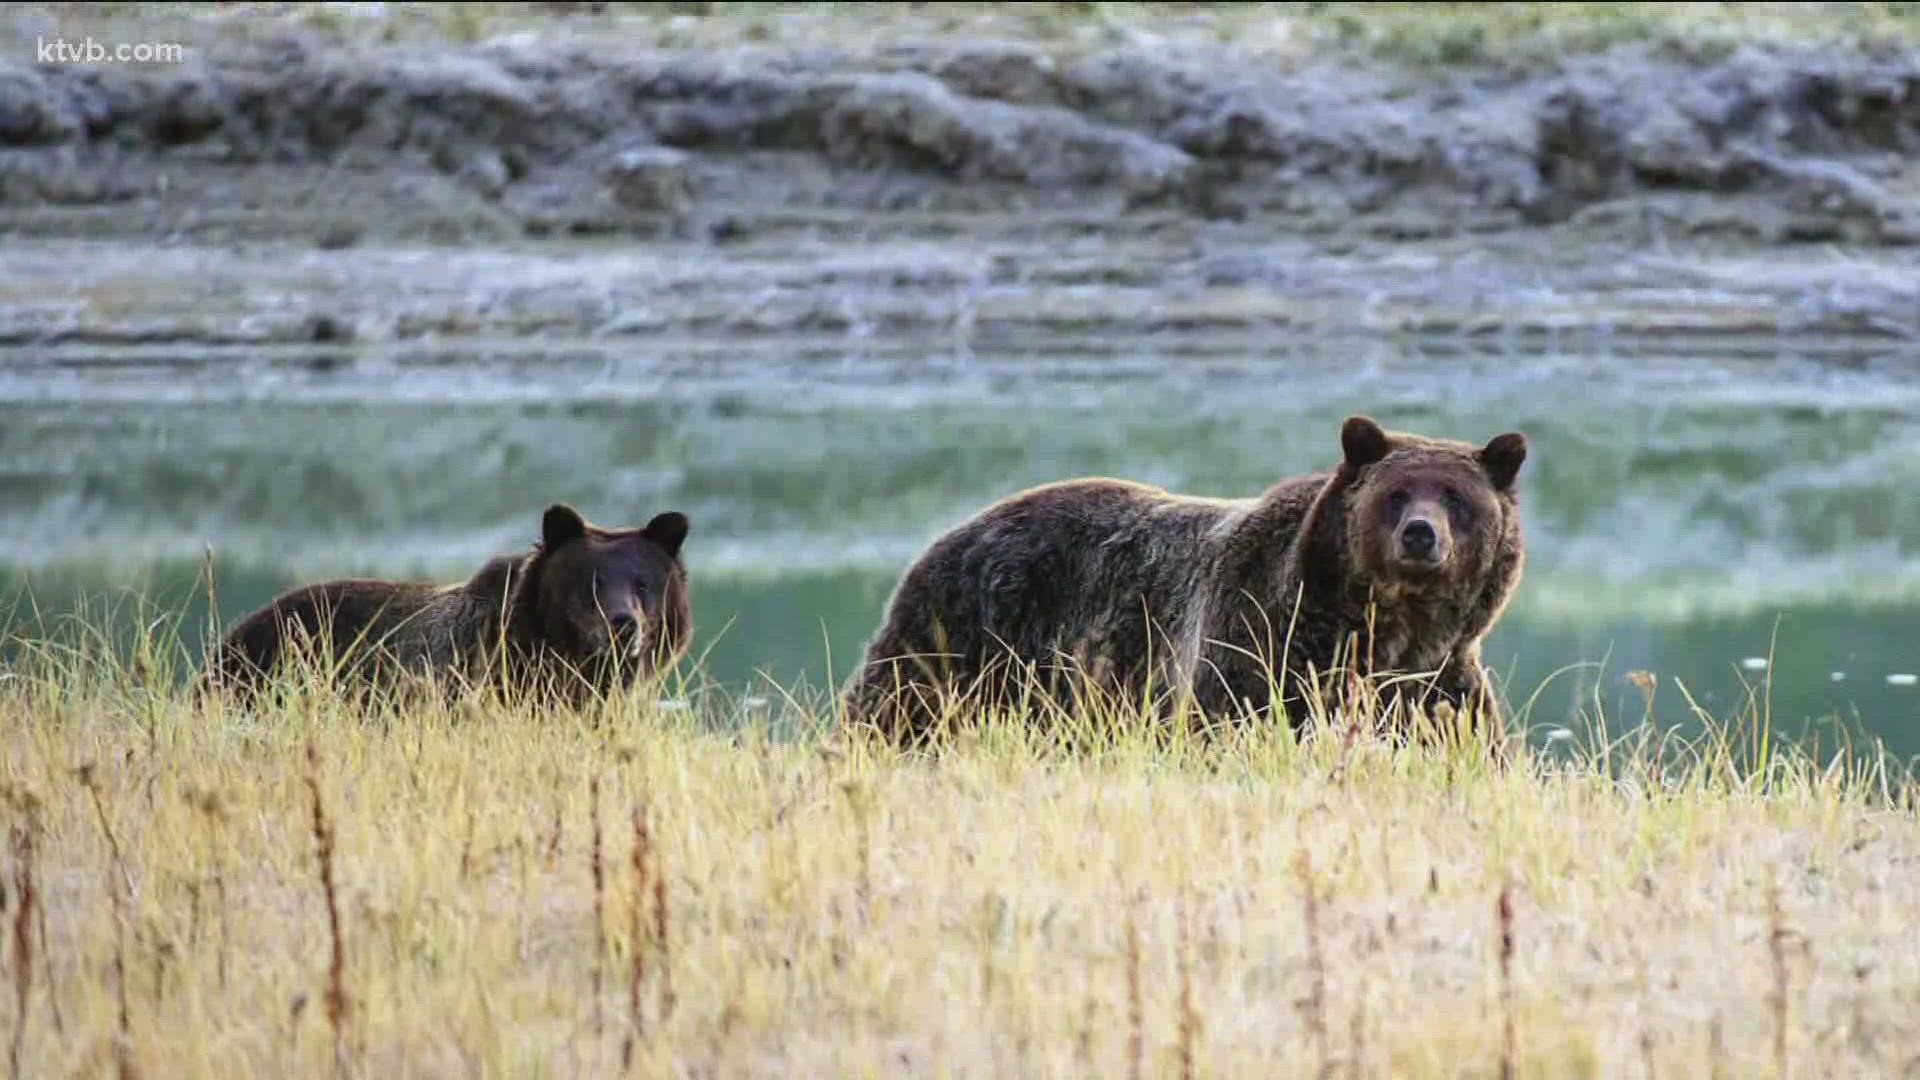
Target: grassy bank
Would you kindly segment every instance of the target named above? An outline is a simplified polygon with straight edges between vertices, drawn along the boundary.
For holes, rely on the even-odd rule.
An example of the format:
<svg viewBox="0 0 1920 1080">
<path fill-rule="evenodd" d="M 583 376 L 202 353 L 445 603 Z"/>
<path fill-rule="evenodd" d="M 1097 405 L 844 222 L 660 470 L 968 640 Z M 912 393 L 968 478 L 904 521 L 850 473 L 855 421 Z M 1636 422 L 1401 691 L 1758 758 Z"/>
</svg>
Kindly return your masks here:
<svg viewBox="0 0 1920 1080">
<path fill-rule="evenodd" d="M 356 718 L 323 694 L 248 716 L 166 689 L 166 655 L 111 662 L 80 642 L 32 651 L 0 680 L 0 766 L 11 838 L 6 866 L 4 1030 L 24 1075 L 330 1075 L 538 1076 L 635 1075 L 1498 1075 L 1508 1063 L 1521 1075 L 1895 1075 L 1920 1063 L 1920 946 L 1910 929 L 1920 884 L 1920 825 L 1895 769 L 1872 754 L 1764 746 L 1764 700 L 1710 737 L 1686 743 L 1596 735 L 1580 750 L 1499 771 L 1470 749 L 1397 752 L 1369 738 L 1257 735 L 1206 744 L 1124 725 L 1094 749 L 1068 756 L 1022 728 L 969 735 L 938 760 L 910 759 L 800 723 L 798 734 L 729 722 L 737 705 L 666 711 L 632 700 L 587 714 L 544 716 L 465 705 Z M 779 697 L 749 715 L 795 719 Z"/>
</svg>

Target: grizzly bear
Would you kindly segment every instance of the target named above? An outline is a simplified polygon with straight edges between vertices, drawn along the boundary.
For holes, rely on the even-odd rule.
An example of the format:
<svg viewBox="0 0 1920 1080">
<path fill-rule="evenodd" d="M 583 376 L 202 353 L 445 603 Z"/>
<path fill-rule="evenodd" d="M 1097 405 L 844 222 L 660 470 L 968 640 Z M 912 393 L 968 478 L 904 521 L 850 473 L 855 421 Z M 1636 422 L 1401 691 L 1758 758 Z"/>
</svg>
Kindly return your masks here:
<svg viewBox="0 0 1920 1080">
<path fill-rule="evenodd" d="M 680 553 L 690 522 L 679 512 L 661 513 L 639 529 L 603 529 L 591 525 L 571 506 L 556 503 L 544 512 L 540 539 L 529 551 L 493 558 L 463 583 L 450 585 L 358 579 L 329 581 L 289 591 L 236 623 L 217 648 L 207 671 L 208 682 L 250 701 L 274 671 L 297 650 L 332 671 L 339 685 L 365 694 L 416 677 L 430 678 L 449 691 L 464 682 L 549 690 L 575 703 L 667 668 L 685 653 L 693 628 L 688 584 Z"/>
<path fill-rule="evenodd" d="M 899 581 L 862 664 L 842 692 L 843 720 L 900 741 L 924 740 L 961 701 L 992 707 L 1093 695 L 1128 707 L 1157 709 L 1184 701 L 1206 723 L 1278 714 L 1299 725 L 1311 692 L 1332 693 L 1365 673 L 1387 703 L 1450 705 L 1461 715 L 1504 726 L 1480 661 L 1480 647 L 1521 580 L 1525 553 L 1514 485 L 1529 448 L 1523 433 L 1503 433 L 1482 446 L 1386 430 L 1366 416 L 1353 416 L 1342 427 L 1343 462 L 1334 468 L 1281 480 L 1258 497 L 1234 500 L 1185 496 L 1118 479 L 1083 479 L 1038 486 L 1000 501 L 936 539 Z"/>
</svg>

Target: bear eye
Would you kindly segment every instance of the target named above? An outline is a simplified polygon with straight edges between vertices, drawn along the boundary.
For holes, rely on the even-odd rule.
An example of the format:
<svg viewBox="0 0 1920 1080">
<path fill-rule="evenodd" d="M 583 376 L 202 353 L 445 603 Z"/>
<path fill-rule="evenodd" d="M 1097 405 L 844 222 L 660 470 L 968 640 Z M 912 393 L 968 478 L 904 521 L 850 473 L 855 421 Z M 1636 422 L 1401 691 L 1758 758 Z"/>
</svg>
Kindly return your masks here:
<svg viewBox="0 0 1920 1080">
<path fill-rule="evenodd" d="M 1404 490 L 1396 490 L 1389 495 L 1389 508 L 1396 514 L 1404 510 L 1410 499 L 1408 492 Z"/>
<path fill-rule="evenodd" d="M 1454 489 L 1448 488 L 1443 495 L 1444 501 L 1450 512 L 1463 518 L 1470 517 L 1471 510 L 1464 496 Z"/>
</svg>

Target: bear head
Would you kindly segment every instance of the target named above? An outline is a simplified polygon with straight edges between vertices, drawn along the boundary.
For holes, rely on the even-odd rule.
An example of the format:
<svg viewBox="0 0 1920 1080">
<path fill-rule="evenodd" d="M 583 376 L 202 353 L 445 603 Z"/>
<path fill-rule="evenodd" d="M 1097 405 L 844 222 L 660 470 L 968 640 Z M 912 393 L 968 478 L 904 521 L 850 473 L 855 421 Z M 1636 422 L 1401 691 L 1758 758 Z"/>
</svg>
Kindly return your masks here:
<svg viewBox="0 0 1920 1080">
<path fill-rule="evenodd" d="M 1498 435 L 1483 446 L 1387 431 L 1369 417 L 1355 416 L 1345 422 L 1342 432 L 1344 458 L 1339 477 L 1344 497 L 1347 553 L 1351 569 L 1372 586 L 1392 594 L 1453 593 L 1469 591 L 1492 573 L 1501 552 L 1518 543 L 1515 482 L 1529 450 L 1526 437 L 1516 431 Z"/>
<path fill-rule="evenodd" d="M 591 525 L 571 506 L 556 503 L 544 512 L 540 542 L 524 573 L 515 614 L 515 635 L 521 643 L 563 661 L 596 684 L 629 683 L 673 662 L 685 651 L 692 628 L 686 576 L 679 554 L 689 529 L 688 517 L 678 512 L 663 512 L 638 529 L 604 529 Z"/>
</svg>

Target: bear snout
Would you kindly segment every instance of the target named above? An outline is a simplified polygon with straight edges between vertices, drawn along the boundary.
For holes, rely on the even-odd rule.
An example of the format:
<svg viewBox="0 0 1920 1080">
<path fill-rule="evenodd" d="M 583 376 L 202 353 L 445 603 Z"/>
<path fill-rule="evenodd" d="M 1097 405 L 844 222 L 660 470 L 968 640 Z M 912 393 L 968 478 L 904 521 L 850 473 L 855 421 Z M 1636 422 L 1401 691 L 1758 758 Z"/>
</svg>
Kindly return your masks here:
<svg viewBox="0 0 1920 1080">
<path fill-rule="evenodd" d="M 631 657 L 637 657 L 645 646 L 645 624 L 636 611 L 625 611 L 613 615 L 609 618 L 612 651 L 621 652 Z"/>
<path fill-rule="evenodd" d="M 1409 562 L 1436 564 L 1444 560 L 1446 550 L 1441 533 L 1425 518 L 1416 517 L 1404 522 L 1399 531 L 1398 545 L 1401 558 Z"/>
</svg>

